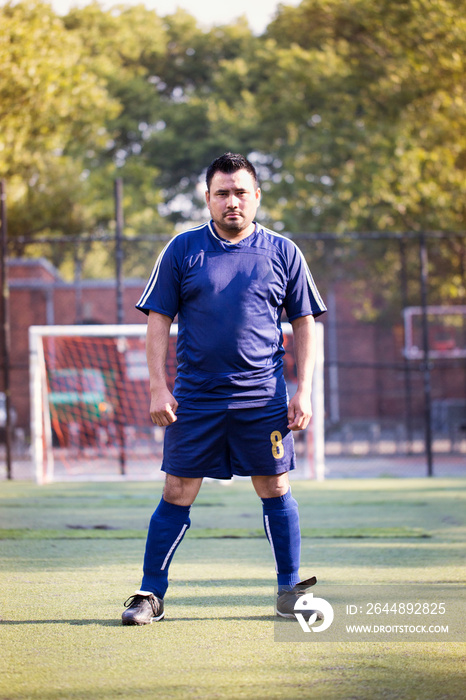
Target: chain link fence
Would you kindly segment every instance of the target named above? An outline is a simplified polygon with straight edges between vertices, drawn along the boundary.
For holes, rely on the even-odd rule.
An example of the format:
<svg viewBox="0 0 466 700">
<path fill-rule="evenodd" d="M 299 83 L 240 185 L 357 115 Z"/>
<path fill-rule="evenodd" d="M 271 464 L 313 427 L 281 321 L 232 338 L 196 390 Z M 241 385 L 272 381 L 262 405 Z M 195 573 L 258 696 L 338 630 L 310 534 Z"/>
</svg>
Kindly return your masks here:
<svg viewBox="0 0 466 700">
<path fill-rule="evenodd" d="M 326 472 L 328 476 L 417 476 L 466 475 L 466 327 L 465 300 L 466 234 L 450 233 L 371 233 L 303 234 L 291 236 L 303 251 L 329 312 L 323 318 L 325 329 L 325 404 Z M 31 324 L 142 323 L 146 320 L 133 309 L 157 255 L 168 239 L 158 235 L 128 239 L 119 231 L 116 236 L 93 238 L 14 241 L 3 247 L 3 277 L 8 282 L 11 349 L 8 353 L 8 337 L 3 333 L 1 348 L 3 392 L 9 394 L 14 479 L 27 460 L 30 436 L 28 395 L 29 391 L 27 328 Z M 116 272 L 101 281 L 85 277 L 89 260 L 95 263 L 96 247 L 103 247 Z M 68 281 L 52 265 L 65 256 L 75 263 Z M 2 464 L 6 462 L 6 418 L 2 418 L 0 405 Z M 4 330 L 8 321 L 3 304 Z M 8 476 L 8 465 L 4 464 L 4 475 Z"/>
</svg>

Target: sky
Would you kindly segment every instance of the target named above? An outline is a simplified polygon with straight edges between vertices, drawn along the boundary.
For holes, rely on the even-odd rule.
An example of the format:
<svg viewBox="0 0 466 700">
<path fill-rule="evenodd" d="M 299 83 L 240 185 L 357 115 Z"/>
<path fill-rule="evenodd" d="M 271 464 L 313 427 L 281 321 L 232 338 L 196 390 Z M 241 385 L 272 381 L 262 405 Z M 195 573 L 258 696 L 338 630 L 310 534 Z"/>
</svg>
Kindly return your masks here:
<svg viewBox="0 0 466 700">
<path fill-rule="evenodd" d="M 279 4 L 297 6 L 301 0 L 259 0 L 234 0 L 230 3 L 223 0 L 144 0 L 143 4 L 150 9 L 155 9 L 160 16 L 168 15 L 175 11 L 177 7 L 184 9 L 197 19 L 198 23 L 206 28 L 213 25 L 228 24 L 241 16 L 245 15 L 251 28 L 256 34 L 262 33 L 273 17 Z M 52 6 L 58 14 L 66 14 L 71 7 L 76 6 L 82 7 L 89 4 L 90 0 L 50 0 Z M 121 3 L 117 0 L 112 1 L 100 0 L 100 3 L 105 9 Z M 120 0 L 122 4 L 141 4 L 142 0 Z"/>
</svg>

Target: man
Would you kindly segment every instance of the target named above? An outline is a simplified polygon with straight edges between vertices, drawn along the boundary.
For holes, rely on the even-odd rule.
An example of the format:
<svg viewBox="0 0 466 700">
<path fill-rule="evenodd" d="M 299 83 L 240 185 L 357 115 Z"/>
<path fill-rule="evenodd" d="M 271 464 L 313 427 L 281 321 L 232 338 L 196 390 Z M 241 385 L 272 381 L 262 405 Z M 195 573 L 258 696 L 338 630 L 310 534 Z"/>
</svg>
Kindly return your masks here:
<svg viewBox="0 0 466 700">
<path fill-rule="evenodd" d="M 261 199 L 254 167 L 243 155 L 226 153 L 208 167 L 206 199 L 212 221 L 173 237 L 160 255 L 137 307 L 148 315 L 147 356 L 150 378 L 150 417 L 156 425 L 166 427 L 162 470 L 166 472 L 163 496 L 152 517 L 147 537 L 141 589 L 126 601 L 122 620 L 125 625 L 146 624 L 163 617 L 170 561 L 190 524 L 190 509 L 205 477 L 229 479 L 234 475 L 250 476 L 255 490 L 262 501 L 264 526 L 275 559 L 278 584 L 277 614 L 293 618 L 294 601 L 316 580 L 299 581 L 300 537 L 298 506 L 291 494 L 288 473 L 295 465 L 292 431 L 305 430 L 311 417 L 311 384 L 315 355 L 314 318 L 326 310 L 304 259 L 293 242 L 257 224 L 254 219 Z M 289 402 L 283 372 L 283 350 L 280 320 L 283 308 L 292 324 L 297 367 L 297 391 Z M 178 314 L 177 373 L 173 395 L 167 386 L 165 367 L 170 325 Z"/>
</svg>

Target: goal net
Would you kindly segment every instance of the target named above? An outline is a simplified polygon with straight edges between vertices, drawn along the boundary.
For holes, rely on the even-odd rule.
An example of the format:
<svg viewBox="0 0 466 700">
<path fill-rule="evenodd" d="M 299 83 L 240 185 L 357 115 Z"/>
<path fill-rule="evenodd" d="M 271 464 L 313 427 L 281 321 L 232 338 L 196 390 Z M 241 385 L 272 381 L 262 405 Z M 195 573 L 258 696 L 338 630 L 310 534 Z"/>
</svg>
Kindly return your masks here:
<svg viewBox="0 0 466 700">
<path fill-rule="evenodd" d="M 441 306 L 437 305 L 429 305 L 424 309 L 418 306 L 406 307 L 403 311 L 405 334 L 405 342 L 404 353 L 406 358 L 412 360 L 425 360 L 425 346 L 427 342 L 429 359 L 459 359 L 466 358 L 466 306 L 460 305 Z M 427 327 L 427 334 L 425 338 L 424 322 Z"/>
<path fill-rule="evenodd" d="M 146 324 L 129 325 L 33 326 L 29 328 L 30 350 L 30 385 L 32 450 L 37 483 L 68 480 L 160 479 L 164 429 L 153 425 L 149 415 L 149 380 L 145 349 Z M 323 325 L 317 323 L 318 349 L 313 392 L 313 418 L 308 429 L 294 434 L 298 465 L 295 475 L 304 478 L 324 479 Z M 290 395 L 297 388 L 291 325 L 283 324 L 286 351 L 284 369 Z M 173 387 L 176 371 L 176 325 L 172 325 L 167 360 L 167 375 Z"/>
</svg>

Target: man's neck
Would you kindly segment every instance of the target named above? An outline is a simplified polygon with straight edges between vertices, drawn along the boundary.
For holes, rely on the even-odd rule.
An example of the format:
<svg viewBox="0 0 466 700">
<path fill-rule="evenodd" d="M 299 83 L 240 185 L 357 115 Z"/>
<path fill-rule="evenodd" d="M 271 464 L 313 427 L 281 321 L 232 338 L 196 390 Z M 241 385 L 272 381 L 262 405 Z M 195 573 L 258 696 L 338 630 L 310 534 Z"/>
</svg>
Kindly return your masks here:
<svg viewBox="0 0 466 700">
<path fill-rule="evenodd" d="M 215 225 L 216 230 L 219 237 L 223 240 L 230 244 L 234 244 L 239 242 L 254 233 L 256 226 L 255 222 L 251 222 L 253 223 L 247 228 L 241 231 L 236 232 L 234 231 L 226 231 L 222 229 L 217 225 Z"/>
</svg>

